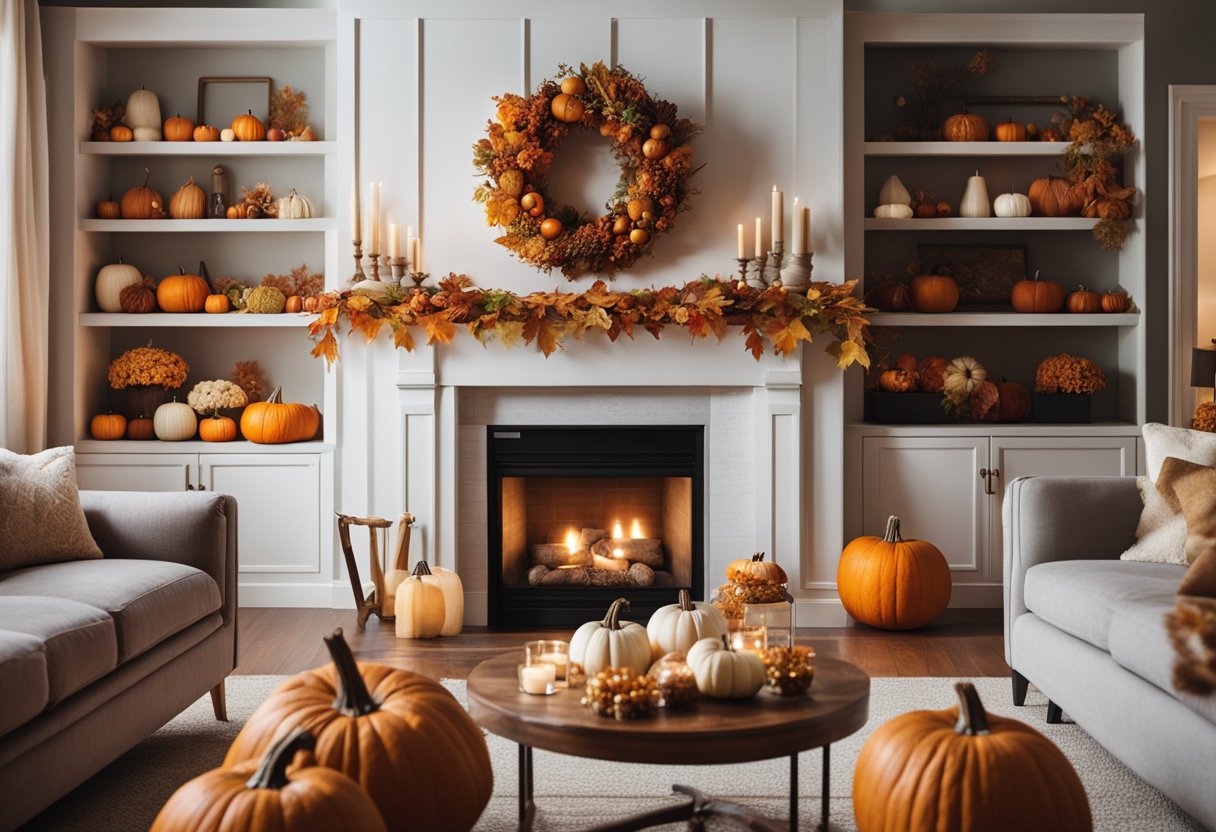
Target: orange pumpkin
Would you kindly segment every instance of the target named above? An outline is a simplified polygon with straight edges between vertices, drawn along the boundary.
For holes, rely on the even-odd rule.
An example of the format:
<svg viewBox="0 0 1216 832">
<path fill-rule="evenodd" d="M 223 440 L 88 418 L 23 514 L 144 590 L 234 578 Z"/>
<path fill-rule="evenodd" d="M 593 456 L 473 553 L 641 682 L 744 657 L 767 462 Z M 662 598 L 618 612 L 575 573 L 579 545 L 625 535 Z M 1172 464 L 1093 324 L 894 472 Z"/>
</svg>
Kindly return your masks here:
<svg viewBox="0 0 1216 832">
<path fill-rule="evenodd" d="M 122 219 L 137 219 L 142 220 L 163 218 L 165 203 L 160 193 L 148 186 L 150 175 L 149 169 L 145 168 L 145 178 L 142 185 L 131 188 L 122 197 L 120 206 Z"/>
<path fill-rule="evenodd" d="M 174 219 L 200 219 L 204 217 L 206 197 L 202 189 L 194 181 L 193 175 L 188 182 L 182 185 L 169 200 L 169 215 Z"/>
<path fill-rule="evenodd" d="M 212 294 L 207 296 L 204 307 L 205 312 L 212 314 L 222 314 L 230 311 L 230 300 L 227 295 L 221 294 Z"/>
<path fill-rule="evenodd" d="M 193 141 L 194 123 L 190 119 L 182 117 L 178 114 L 173 117 L 166 119 L 163 126 L 163 136 L 166 141 Z"/>
<path fill-rule="evenodd" d="M 1130 307 L 1130 298 L 1126 293 L 1116 290 L 1111 290 L 1103 294 L 1101 301 L 1101 305 L 1103 312 L 1110 313 L 1125 313 Z"/>
<path fill-rule="evenodd" d="M 235 420 L 225 416 L 214 415 L 208 418 L 200 419 L 198 427 L 198 435 L 201 440 L 211 442 L 225 442 L 234 440 L 237 435 L 237 430 Z"/>
<path fill-rule="evenodd" d="M 943 125 L 943 136 L 947 141 L 962 142 L 978 142 L 987 141 L 989 137 L 989 126 L 985 119 L 978 115 L 968 113 L 964 106 L 962 113 L 950 116 Z"/>
<path fill-rule="evenodd" d="M 126 418 L 120 414 L 107 413 L 94 415 L 90 423 L 90 434 L 93 439 L 109 441 L 122 439 L 125 434 L 127 422 Z"/>
<path fill-rule="evenodd" d="M 229 749 L 224 765 L 231 766 L 258 756 L 278 738 L 298 727 L 316 734 L 316 762 L 342 772 L 359 783 L 394 829 L 418 832 L 456 832 L 473 828 L 493 790 L 491 764 L 482 731 L 450 693 L 436 681 L 424 676 L 378 664 L 357 664 L 339 629 L 325 639 L 334 664 L 297 675 L 280 686 L 250 718 Z"/>
<path fill-rule="evenodd" d="M 229 206 L 226 210 L 226 219 L 245 219 L 248 215 L 248 206 L 243 202 Z"/>
<path fill-rule="evenodd" d="M 578 122 L 582 119 L 585 109 L 583 102 L 573 95 L 562 93 L 553 98 L 551 105 L 551 112 L 558 120 L 567 123 L 573 123 Z"/>
<path fill-rule="evenodd" d="M 883 537 L 865 536 L 853 540 L 845 547 L 838 564 L 837 584 L 841 601 L 849 615 L 858 621 L 877 628 L 898 630 L 919 628 L 930 624 L 945 610 L 951 596 L 952 580 L 946 559 L 938 548 L 925 540 L 903 540 L 900 534 L 900 518 L 891 515 Z"/>
<path fill-rule="evenodd" d="M 1033 279 L 1024 279 L 1015 283 L 1012 289 L 1011 302 L 1015 312 L 1024 313 L 1057 313 L 1063 309 L 1065 301 L 1065 290 L 1059 282 L 1041 280 L 1037 270 Z"/>
<path fill-rule="evenodd" d="M 150 418 L 142 415 L 130 420 L 127 425 L 126 434 L 126 438 L 130 440 L 143 441 L 155 439 L 154 421 Z"/>
<path fill-rule="evenodd" d="M 111 141 L 120 142 L 131 142 L 133 139 L 133 130 L 128 126 L 119 124 L 110 128 L 109 133 L 109 137 Z"/>
<path fill-rule="evenodd" d="M 1021 383 L 1002 381 L 995 383 L 999 393 L 998 413 L 997 422 L 1012 423 L 1022 422 L 1029 413 L 1030 405 L 1030 398 L 1027 389 Z"/>
<path fill-rule="evenodd" d="M 997 124 L 993 131 L 995 139 L 999 142 L 1019 142 L 1028 140 L 1028 134 L 1027 127 L 1020 123 L 1013 121 L 1011 118 L 1005 122 Z"/>
<path fill-rule="evenodd" d="M 304 302 L 302 297 L 298 295 L 291 295 L 285 299 L 284 311 L 287 313 L 298 313 L 302 311 Z"/>
<path fill-rule="evenodd" d="M 266 126 L 249 110 L 246 114 L 237 116 L 232 122 L 231 127 L 238 141 L 260 141 L 266 138 Z"/>
<path fill-rule="evenodd" d="M 880 389 L 887 392 L 900 393 L 913 392 L 917 389 L 919 378 L 917 371 L 897 368 L 887 370 L 880 374 L 878 384 Z"/>
<path fill-rule="evenodd" d="M 386 826 L 375 803 L 346 775 L 308 759 L 306 765 L 289 768 L 298 752 L 310 752 L 316 745 L 316 738 L 307 731 L 301 730 L 285 734 L 267 750 L 261 760 L 251 760 L 235 766 L 213 769 L 185 783 L 170 797 L 151 826 L 151 832 L 225 832 L 229 830 L 254 830 L 265 832 L 386 832 Z"/>
<path fill-rule="evenodd" d="M 1080 314 L 1091 314 L 1100 312 L 1102 308 L 1101 299 L 1097 293 L 1086 289 L 1084 286 L 1079 286 L 1077 290 L 1070 293 L 1067 298 L 1066 305 L 1068 312 Z"/>
<path fill-rule="evenodd" d="M 281 387 L 277 387 L 265 402 L 257 402 L 247 405 L 241 416 L 240 427 L 245 438 L 252 442 L 262 444 L 277 444 L 312 440 L 320 426 L 320 415 L 315 407 L 297 403 L 283 403 Z"/>
<path fill-rule="evenodd" d="M 1027 194 L 1031 204 L 1033 214 L 1037 216 L 1052 217 L 1072 216 L 1078 213 L 1081 207 L 1076 198 L 1068 181 L 1054 176 L 1047 176 L 1033 181 Z"/>
<path fill-rule="evenodd" d="M 922 360 L 918 368 L 920 387 L 922 391 L 939 393 L 944 391 L 945 374 L 950 365 L 949 361 L 939 356 L 930 356 Z"/>
<path fill-rule="evenodd" d="M 788 578 L 784 570 L 776 563 L 764 560 L 765 552 L 756 552 L 750 559 L 744 558 L 731 561 L 728 565 L 725 572 L 727 580 L 733 583 L 762 583 L 769 582 L 783 584 L 788 583 Z"/>
<path fill-rule="evenodd" d="M 118 202 L 111 199 L 107 199 L 99 202 L 96 207 L 97 216 L 102 219 L 112 220 L 121 218 L 121 208 Z"/>
<path fill-rule="evenodd" d="M 911 302 L 909 291 L 907 285 L 891 281 L 875 286 L 871 293 L 867 293 L 866 301 L 881 310 L 900 312 L 906 311 L 910 308 Z"/>
<path fill-rule="evenodd" d="M 853 785 L 854 808 L 858 832 L 878 832 L 882 830 L 934 830 L 938 832 L 1025 832 L 1086 832 L 1092 829 L 1092 818 L 1084 788 L 1068 760 L 1055 744 L 1022 721 L 987 715 L 972 683 L 955 683 L 960 707 L 939 711 L 913 711 L 894 718 L 878 728 L 864 743 L 856 762 Z"/>
<path fill-rule="evenodd" d="M 214 142 L 220 140 L 220 131 L 215 127 L 211 125 L 199 125 L 193 129 L 193 140 L 197 142 Z"/>
<path fill-rule="evenodd" d="M 955 309 L 959 300 L 959 292 L 957 284 L 953 278 L 947 275 L 918 275 L 912 279 L 910 286 L 911 305 L 917 312 L 928 313 L 949 313 Z"/>
<path fill-rule="evenodd" d="M 186 273 L 184 267 L 179 267 L 180 274 L 167 276 L 161 280 L 156 291 L 156 299 L 161 311 L 173 313 L 194 313 L 202 311 L 210 291 L 207 281 L 200 276 Z"/>
</svg>

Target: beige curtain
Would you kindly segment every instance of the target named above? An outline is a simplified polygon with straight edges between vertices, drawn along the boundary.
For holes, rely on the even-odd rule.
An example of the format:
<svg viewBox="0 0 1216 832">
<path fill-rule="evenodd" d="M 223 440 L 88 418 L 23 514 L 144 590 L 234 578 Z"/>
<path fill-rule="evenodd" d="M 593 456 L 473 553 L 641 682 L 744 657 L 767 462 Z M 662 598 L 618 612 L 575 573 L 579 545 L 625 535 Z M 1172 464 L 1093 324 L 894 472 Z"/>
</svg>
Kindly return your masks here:
<svg viewBox="0 0 1216 832">
<path fill-rule="evenodd" d="M 0 360 L 0 446 L 25 454 L 43 449 L 46 441 L 49 333 L 49 199 L 46 101 L 38 7 L 36 0 L 0 0 Z"/>
</svg>

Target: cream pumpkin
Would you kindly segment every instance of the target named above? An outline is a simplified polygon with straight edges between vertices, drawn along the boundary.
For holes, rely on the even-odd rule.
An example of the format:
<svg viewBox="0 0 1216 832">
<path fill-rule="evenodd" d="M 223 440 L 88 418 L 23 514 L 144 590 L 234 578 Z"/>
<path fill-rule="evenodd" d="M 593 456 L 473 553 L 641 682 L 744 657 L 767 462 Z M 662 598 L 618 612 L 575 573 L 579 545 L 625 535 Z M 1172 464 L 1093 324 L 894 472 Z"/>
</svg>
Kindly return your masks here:
<svg viewBox="0 0 1216 832">
<path fill-rule="evenodd" d="M 122 311 L 120 296 L 123 288 L 140 285 L 143 280 L 141 272 L 136 267 L 123 263 L 121 256 L 116 263 L 103 266 L 98 272 L 95 283 L 95 293 L 99 309 L 104 312 L 114 313 Z"/>
<path fill-rule="evenodd" d="M 874 210 L 874 217 L 880 219 L 909 219 L 913 217 L 914 213 L 913 209 L 908 205 L 898 204 L 880 204 Z"/>
<path fill-rule="evenodd" d="M 610 606 L 604 618 L 600 621 L 589 622 L 579 627 L 570 640 L 569 649 L 570 661 L 580 664 L 587 675 L 592 675 L 607 667 L 628 667 L 640 674 L 645 674 L 652 662 L 653 654 L 647 630 L 639 624 L 620 621 L 620 611 L 629 609 L 629 600 L 619 597 Z"/>
<path fill-rule="evenodd" d="M 177 402 L 175 398 L 174 401 L 160 405 L 156 410 L 153 417 L 154 430 L 157 439 L 164 441 L 182 441 L 192 439 L 197 431 L 198 421 L 195 412 L 189 405 Z"/>
<path fill-rule="evenodd" d="M 713 698 L 736 699 L 749 698 L 759 691 L 765 681 L 765 669 L 759 657 L 753 653 L 733 651 L 725 634 L 716 638 L 708 638 L 697 641 L 688 651 L 687 662 L 695 676 L 698 689 L 705 695 Z"/>
<path fill-rule="evenodd" d="M 987 371 L 973 356 L 963 356 L 952 360 L 944 375 L 944 390 L 946 394 L 962 397 L 969 396 L 981 382 L 987 378 Z"/>
<path fill-rule="evenodd" d="M 651 617 L 646 627 L 655 660 L 671 652 L 685 652 L 702 638 L 715 638 L 728 632 L 728 624 L 723 614 L 713 604 L 692 602 L 688 590 L 680 589 L 678 595 L 678 603 L 658 608 Z"/>
<path fill-rule="evenodd" d="M 444 619 L 440 633 L 441 637 L 459 635 L 462 629 L 464 608 L 463 587 L 461 579 L 455 572 L 438 566 L 431 567 L 426 561 L 419 561 L 411 574 L 439 587 L 443 596 L 444 606 Z M 385 596 L 395 595 L 398 587 L 409 575 L 402 570 L 393 569 L 385 574 Z"/>
<path fill-rule="evenodd" d="M 395 613 L 396 617 L 395 628 L 397 638 L 417 639 L 438 637 L 442 632 L 445 614 L 443 590 L 430 574 L 409 576 L 396 587 Z"/>
</svg>

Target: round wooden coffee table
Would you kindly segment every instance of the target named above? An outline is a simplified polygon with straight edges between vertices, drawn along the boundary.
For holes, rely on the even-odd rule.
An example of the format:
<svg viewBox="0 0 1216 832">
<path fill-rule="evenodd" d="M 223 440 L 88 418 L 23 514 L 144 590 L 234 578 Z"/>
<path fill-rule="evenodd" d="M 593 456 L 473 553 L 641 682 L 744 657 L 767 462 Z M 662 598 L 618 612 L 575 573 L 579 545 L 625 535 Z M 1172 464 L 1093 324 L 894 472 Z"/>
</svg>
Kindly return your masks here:
<svg viewBox="0 0 1216 832">
<path fill-rule="evenodd" d="M 515 669 L 522 658 L 522 649 L 484 661 L 469 674 L 467 687 L 470 713 L 482 728 L 519 744 L 519 827 L 529 829 L 534 815 L 532 748 L 570 755 L 618 762 L 681 765 L 710 765 L 749 762 L 785 756 L 790 758 L 790 830 L 797 830 L 798 753 L 812 748 L 823 748 L 821 828 L 827 828 L 829 802 L 830 744 L 859 731 L 868 718 L 870 679 L 861 669 L 840 659 L 815 657 L 815 678 L 808 695 L 785 698 L 763 692 L 746 701 L 723 701 L 703 698 L 686 710 L 660 710 L 654 717 L 622 722 L 596 715 L 581 705 L 582 688 L 564 690 L 547 697 L 519 692 Z M 706 810 L 703 795 L 682 786 L 676 790 L 694 797 L 693 804 L 650 813 L 602 829 L 633 829 L 687 818 Z M 715 802 L 708 812 L 735 813 Z"/>
</svg>

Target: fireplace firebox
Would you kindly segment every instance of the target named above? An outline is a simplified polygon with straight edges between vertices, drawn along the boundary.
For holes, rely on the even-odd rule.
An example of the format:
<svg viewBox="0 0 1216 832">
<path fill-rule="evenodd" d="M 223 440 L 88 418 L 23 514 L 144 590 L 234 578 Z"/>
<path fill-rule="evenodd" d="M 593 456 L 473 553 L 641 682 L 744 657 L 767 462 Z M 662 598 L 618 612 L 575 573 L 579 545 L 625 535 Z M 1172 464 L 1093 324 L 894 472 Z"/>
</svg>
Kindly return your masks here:
<svg viewBox="0 0 1216 832">
<path fill-rule="evenodd" d="M 687 589 L 696 600 L 703 596 L 703 531 L 704 473 L 703 426 L 501 426 L 487 426 L 488 540 L 488 621 L 491 626 L 573 626 L 601 616 L 613 599 L 623 596 L 631 601 L 631 619 L 643 621 L 660 606 L 675 603 L 680 589 Z"/>
</svg>

